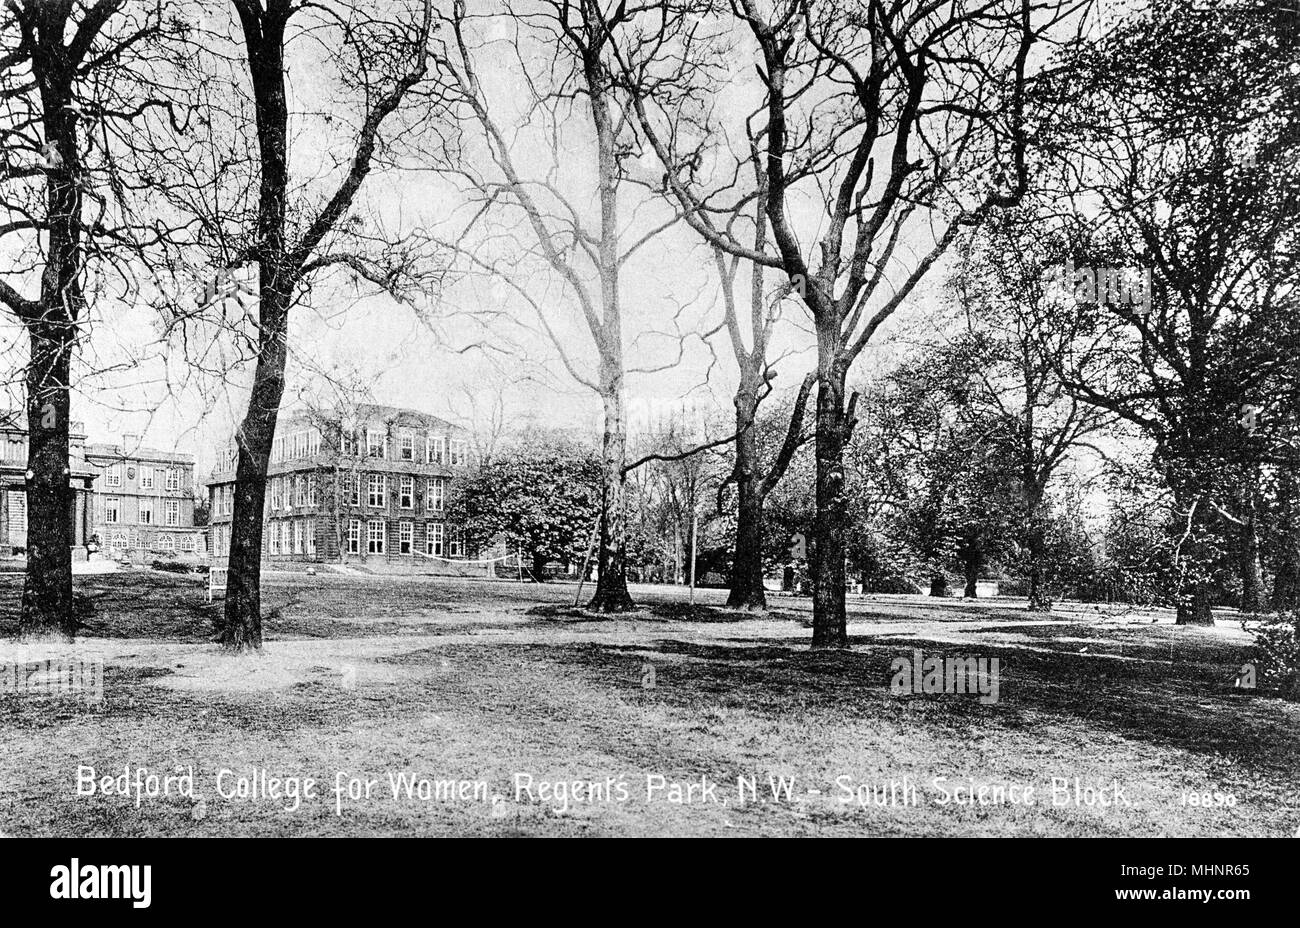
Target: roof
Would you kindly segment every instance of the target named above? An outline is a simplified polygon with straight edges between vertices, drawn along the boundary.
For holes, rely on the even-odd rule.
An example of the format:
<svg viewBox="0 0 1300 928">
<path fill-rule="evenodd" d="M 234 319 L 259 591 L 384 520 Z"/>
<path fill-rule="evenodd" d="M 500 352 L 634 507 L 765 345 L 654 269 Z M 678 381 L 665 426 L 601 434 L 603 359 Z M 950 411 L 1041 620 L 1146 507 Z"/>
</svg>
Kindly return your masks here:
<svg viewBox="0 0 1300 928">
<path fill-rule="evenodd" d="M 464 428 L 438 416 L 413 408 L 369 403 L 359 403 L 349 408 L 335 407 L 314 409 L 302 406 L 281 411 L 281 423 L 317 420 L 337 421 L 343 418 L 395 420 L 405 418 L 418 420 L 423 423 L 446 428 L 450 431 L 463 432 Z"/>
<path fill-rule="evenodd" d="M 100 458 L 181 464 L 194 464 L 194 456 L 190 454 L 166 451 L 142 446 L 127 450 L 121 444 L 89 443 L 85 447 L 85 455 L 87 459 Z"/>
</svg>

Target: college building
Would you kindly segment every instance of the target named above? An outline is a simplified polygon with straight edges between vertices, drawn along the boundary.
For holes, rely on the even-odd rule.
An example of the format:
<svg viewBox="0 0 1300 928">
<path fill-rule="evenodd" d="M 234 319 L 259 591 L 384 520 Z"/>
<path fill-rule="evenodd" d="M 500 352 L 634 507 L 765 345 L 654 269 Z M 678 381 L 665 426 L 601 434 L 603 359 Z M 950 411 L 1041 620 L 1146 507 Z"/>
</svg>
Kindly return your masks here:
<svg viewBox="0 0 1300 928">
<path fill-rule="evenodd" d="M 87 443 L 83 423 L 73 421 L 69 430 L 69 479 L 72 491 L 68 515 L 73 531 L 73 557 L 82 560 L 96 548 L 114 559 L 144 562 L 184 554 L 205 555 L 204 529 L 194 527 L 194 462 L 192 456 L 140 447 L 137 436 L 125 436 L 122 445 Z M 26 481 L 28 438 L 25 414 L 11 411 L 0 413 L 0 557 L 24 556 L 27 545 Z"/>
<path fill-rule="evenodd" d="M 263 559 L 270 562 L 353 562 L 383 569 L 437 570 L 437 560 L 467 557 L 462 530 L 446 521 L 446 505 L 452 481 L 469 463 L 469 441 L 466 431 L 444 420 L 412 409 L 366 404 L 347 411 L 303 411 L 281 415 L 270 459 L 264 512 Z M 234 502 L 236 453 L 233 443 L 223 450 L 209 484 L 213 557 L 228 556 Z"/>
<path fill-rule="evenodd" d="M 114 559 L 146 562 L 184 555 L 206 556 L 205 529 L 195 526 L 195 500 L 194 459 L 192 455 L 142 447 L 138 436 L 125 435 L 121 444 L 90 443 L 86 445 L 84 454 L 87 465 L 96 473 L 93 512 L 93 531 L 103 552 Z"/>
<path fill-rule="evenodd" d="M 25 412 L 0 411 L 0 534 L 0 557 L 20 557 L 25 555 L 27 546 L 26 476 L 28 464 L 28 435 Z M 74 421 L 70 424 L 69 482 L 71 491 L 67 516 L 72 527 L 74 559 L 86 559 L 87 545 L 93 534 L 92 515 L 95 472 L 86 460 L 85 431 L 82 423 Z"/>
</svg>

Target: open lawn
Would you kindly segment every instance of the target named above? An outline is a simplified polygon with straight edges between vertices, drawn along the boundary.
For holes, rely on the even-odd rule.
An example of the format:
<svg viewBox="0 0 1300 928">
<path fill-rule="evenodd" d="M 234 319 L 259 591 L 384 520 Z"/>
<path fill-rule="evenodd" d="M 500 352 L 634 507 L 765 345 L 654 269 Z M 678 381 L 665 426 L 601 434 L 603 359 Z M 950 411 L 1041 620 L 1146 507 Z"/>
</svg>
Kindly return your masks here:
<svg viewBox="0 0 1300 928">
<path fill-rule="evenodd" d="M 1292 835 L 1300 824 L 1300 705 L 1227 685 L 1249 654 L 1250 639 L 1226 613 L 1216 628 L 1175 628 L 1168 616 L 1067 607 L 1049 616 L 1027 614 L 1018 600 L 938 601 L 902 595 L 852 599 L 849 652 L 810 653 L 809 601 L 778 596 L 766 618 L 725 613 L 722 591 L 702 591 L 693 610 L 680 589 L 638 587 L 633 594 L 650 607 L 628 617 L 601 621 L 571 609 L 573 586 L 354 576 L 266 575 L 267 643 L 262 656 L 228 657 L 208 643 L 214 611 L 200 579 L 142 571 L 77 579 L 86 637 L 68 653 L 103 661 L 103 701 L 0 688 L 0 832 L 9 835 L 599 834 L 604 835 Z M 997 702 L 969 694 L 891 695 L 891 660 L 914 652 L 1000 660 Z M 141 766 L 160 776 L 193 769 L 195 796 L 78 795 L 78 766 L 117 776 Z M 315 778 L 314 795 L 299 801 L 231 795 L 252 767 L 279 778 Z M 0 575 L 0 636 L 14 633 L 21 576 Z M 0 665 L 32 662 L 66 650 L 4 643 Z M 398 777 L 429 780 L 430 799 L 393 787 Z M 983 805 L 956 802 L 971 783 L 988 787 Z M 1209 807 L 1191 804 L 1187 794 L 1219 794 Z"/>
</svg>

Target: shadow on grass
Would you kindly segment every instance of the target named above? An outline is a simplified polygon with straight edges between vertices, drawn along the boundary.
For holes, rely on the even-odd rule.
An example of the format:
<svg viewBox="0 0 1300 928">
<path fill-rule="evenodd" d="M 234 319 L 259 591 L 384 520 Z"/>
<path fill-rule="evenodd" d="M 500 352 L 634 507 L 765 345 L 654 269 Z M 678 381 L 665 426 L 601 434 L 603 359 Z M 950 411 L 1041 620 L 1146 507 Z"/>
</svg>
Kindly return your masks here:
<svg viewBox="0 0 1300 928">
<path fill-rule="evenodd" d="M 1032 730 L 1048 722 L 1076 729 L 1101 728 L 1129 739 L 1228 759 L 1255 769 L 1280 771 L 1290 777 L 1300 765 L 1300 741 L 1295 734 L 1295 710 L 1280 700 L 1261 696 L 1243 698 L 1241 691 L 1226 688 L 1224 677 L 1237 667 L 1245 649 L 1224 649 L 1227 664 L 1191 662 L 1173 664 L 985 646 L 955 648 L 952 644 L 919 638 L 893 639 L 869 638 L 856 641 L 857 650 L 817 652 L 773 644 L 735 645 L 662 640 L 638 645 L 574 645 L 546 649 L 556 658 L 611 686 L 635 687 L 634 665 L 661 655 L 667 660 L 656 666 L 659 684 L 646 695 L 688 709 L 703 700 L 774 714 L 787 713 L 792 705 L 830 712 L 896 719 L 905 709 L 912 718 L 942 730 L 966 730 L 971 737 L 987 737 L 989 729 Z M 1001 679 L 998 704 L 984 705 L 975 695 L 890 695 L 891 661 L 920 648 L 929 656 L 960 653 L 962 657 L 999 657 Z"/>
</svg>

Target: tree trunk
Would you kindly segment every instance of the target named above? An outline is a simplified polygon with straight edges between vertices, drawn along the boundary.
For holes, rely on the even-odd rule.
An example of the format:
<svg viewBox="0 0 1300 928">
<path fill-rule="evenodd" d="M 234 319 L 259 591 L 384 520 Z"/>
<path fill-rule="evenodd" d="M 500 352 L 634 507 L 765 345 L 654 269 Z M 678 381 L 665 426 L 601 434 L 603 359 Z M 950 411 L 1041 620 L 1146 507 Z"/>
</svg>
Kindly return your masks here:
<svg viewBox="0 0 1300 928">
<path fill-rule="evenodd" d="M 238 431 L 235 495 L 230 531 L 227 590 L 217 642 L 235 652 L 262 648 L 260 573 L 267 469 L 284 385 L 289 310 L 296 286 L 298 269 L 287 270 L 286 207 L 288 184 L 288 116 L 283 48 L 285 27 L 291 11 L 287 4 L 269 4 L 263 11 L 259 5 L 235 4 L 243 27 L 249 73 L 255 98 L 260 177 L 257 225 L 259 312 L 258 355 L 248 409 Z"/>
<path fill-rule="evenodd" d="M 543 554 L 535 551 L 532 556 L 532 568 L 531 572 L 533 581 L 539 583 L 545 582 L 544 571 L 549 559 Z"/>
<path fill-rule="evenodd" d="M 1187 595 L 1179 599 L 1176 616 L 1176 625 L 1213 625 L 1213 618 L 1209 591 L 1201 584 L 1191 584 Z"/>
<path fill-rule="evenodd" d="M 1172 489 L 1179 514 L 1170 527 L 1178 554 L 1176 565 L 1182 579 L 1181 586 L 1176 592 L 1176 625 L 1213 625 L 1213 618 L 1210 604 L 1212 595 L 1208 576 L 1211 554 L 1204 541 L 1208 528 L 1208 507 L 1205 502 L 1205 494 L 1194 476 L 1177 475 L 1168 480 Z"/>
<path fill-rule="evenodd" d="M 1277 551 L 1274 557 L 1274 580 L 1270 604 L 1274 611 L 1300 611 L 1300 511 L 1300 495 L 1297 491 L 1296 473 L 1293 468 L 1285 466 L 1278 470 L 1278 504 Z"/>
<path fill-rule="evenodd" d="M 227 587 L 222 624 L 216 640 L 225 648 L 237 651 L 260 649 L 263 643 L 260 598 L 260 579 L 267 472 L 284 385 L 288 323 L 287 299 L 271 297 L 279 288 L 263 283 L 262 295 L 260 350 L 247 412 L 237 434 L 238 452 L 234 502 L 230 533 Z"/>
<path fill-rule="evenodd" d="M 843 449 L 846 436 L 844 399 L 846 370 L 838 364 L 823 364 L 818 384 L 816 434 L 816 501 L 811 556 L 813 572 L 813 649 L 844 648 L 848 646 L 845 604 L 845 529 L 847 502 L 844 493 Z M 825 347 L 819 347 L 819 353 L 826 358 Z"/>
<path fill-rule="evenodd" d="M 763 514 L 764 498 L 758 477 L 758 439 L 753 423 L 758 403 L 756 392 L 742 388 L 736 394 L 736 417 L 737 437 L 735 446 L 736 460 L 735 474 L 738 493 L 738 507 L 733 566 L 727 608 L 765 612 L 767 607 L 763 576 Z"/>
<path fill-rule="evenodd" d="M 1253 486 L 1247 489 L 1245 496 L 1245 512 L 1240 534 L 1239 566 L 1241 587 L 1241 595 L 1239 608 L 1242 613 L 1258 613 L 1263 611 L 1265 606 L 1262 580 L 1260 568 L 1259 545 L 1257 522 L 1257 502 L 1255 490 Z"/>
<path fill-rule="evenodd" d="M 977 598 L 978 594 L 978 579 L 980 567 L 978 558 L 969 555 L 964 562 L 964 576 L 965 584 L 963 594 L 964 598 Z"/>
<path fill-rule="evenodd" d="M 51 5 L 45 12 L 50 16 L 37 37 L 43 60 L 36 72 L 40 89 L 43 131 L 58 157 L 58 165 L 47 173 L 45 196 L 46 240 L 40 302 L 35 314 L 24 320 L 31 344 L 26 378 L 28 442 L 28 466 L 25 478 L 27 515 L 27 562 L 19 623 L 21 637 L 56 635 L 71 640 L 77 627 L 72 594 L 70 508 L 73 500 L 70 473 L 70 366 L 84 298 L 81 279 L 85 258 L 83 244 L 81 155 L 71 85 L 76 73 L 64 55 L 63 30 L 68 10 Z"/>
<path fill-rule="evenodd" d="M 601 364 L 601 390 L 604 403 L 604 429 L 602 445 L 603 480 L 599 546 L 597 587 L 588 609 L 610 613 L 629 611 L 635 608 L 627 587 L 626 570 L 626 526 L 624 506 L 626 441 L 623 407 L 622 370 L 621 358 L 616 362 L 605 355 Z"/>
<path fill-rule="evenodd" d="M 26 485 L 27 525 L 27 560 L 19 626 L 21 637 L 59 636 L 71 641 L 78 625 L 73 610 L 70 512 L 73 499 L 69 467 L 70 398 L 69 382 L 73 324 L 39 322 L 29 328 L 31 353 L 26 379 L 29 444 Z"/>
<path fill-rule="evenodd" d="M 1029 486 L 1026 491 L 1026 523 L 1025 544 L 1029 553 L 1028 590 L 1028 611 L 1050 611 L 1051 601 L 1045 588 L 1044 563 L 1046 556 L 1046 547 L 1043 522 L 1041 515 L 1043 490 Z"/>
<path fill-rule="evenodd" d="M 950 595 L 947 577 L 943 572 L 937 572 L 932 576 L 930 585 L 929 596 L 942 598 Z"/>
</svg>

